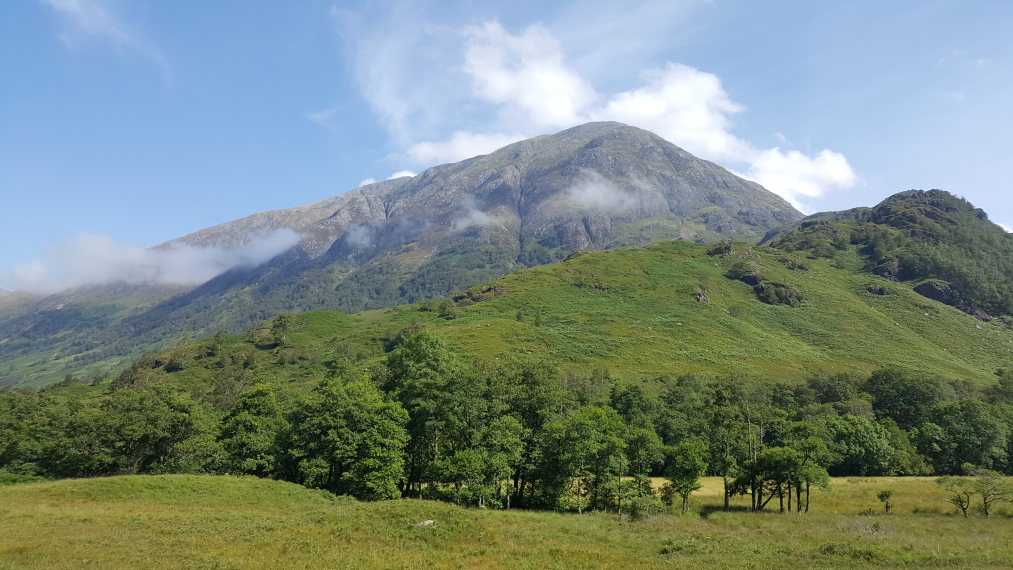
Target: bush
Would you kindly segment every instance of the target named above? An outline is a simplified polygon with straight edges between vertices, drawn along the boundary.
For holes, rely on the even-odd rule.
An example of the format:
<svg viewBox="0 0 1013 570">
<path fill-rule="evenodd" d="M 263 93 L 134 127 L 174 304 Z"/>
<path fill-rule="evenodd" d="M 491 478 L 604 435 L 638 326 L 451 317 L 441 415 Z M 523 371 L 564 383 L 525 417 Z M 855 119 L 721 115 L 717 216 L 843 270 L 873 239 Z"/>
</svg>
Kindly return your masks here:
<svg viewBox="0 0 1013 570">
<path fill-rule="evenodd" d="M 638 496 L 627 500 L 623 505 L 624 510 L 628 515 L 631 521 L 640 521 L 660 513 L 664 510 L 664 505 L 658 498 L 651 496 Z"/>
<path fill-rule="evenodd" d="M 712 256 L 729 256 L 734 252 L 733 243 L 729 240 L 725 240 L 714 243 L 707 251 L 707 255 Z"/>
<path fill-rule="evenodd" d="M 799 290 L 783 284 L 768 282 L 761 282 L 753 288 L 759 300 L 765 303 L 775 305 L 785 305 L 793 307 L 799 306 L 803 300 L 803 294 Z"/>
<path fill-rule="evenodd" d="M 750 285 L 759 285 L 763 280 L 762 271 L 760 266 L 754 262 L 748 261 L 739 261 L 734 264 L 726 274 L 726 277 L 744 282 Z"/>
</svg>

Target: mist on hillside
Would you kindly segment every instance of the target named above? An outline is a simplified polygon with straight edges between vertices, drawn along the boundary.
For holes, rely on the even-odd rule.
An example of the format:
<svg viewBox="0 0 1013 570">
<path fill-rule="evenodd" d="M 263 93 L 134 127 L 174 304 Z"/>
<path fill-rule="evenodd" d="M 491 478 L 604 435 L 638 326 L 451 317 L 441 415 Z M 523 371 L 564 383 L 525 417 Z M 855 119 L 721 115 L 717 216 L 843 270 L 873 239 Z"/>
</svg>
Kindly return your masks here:
<svg viewBox="0 0 1013 570">
<path fill-rule="evenodd" d="M 175 244 L 157 248 L 149 248 L 115 240 L 109 237 L 85 233 L 52 245 L 41 258 L 19 265 L 9 274 L 0 277 L 5 287 L 25 292 L 38 293 L 52 293 L 81 286 L 119 283 L 161 285 L 196 285 L 207 281 L 233 268 L 255 266 L 265 262 L 295 245 L 301 237 L 295 231 L 285 228 L 264 232 L 251 233 L 245 244 L 235 248 L 203 247 Z"/>
</svg>

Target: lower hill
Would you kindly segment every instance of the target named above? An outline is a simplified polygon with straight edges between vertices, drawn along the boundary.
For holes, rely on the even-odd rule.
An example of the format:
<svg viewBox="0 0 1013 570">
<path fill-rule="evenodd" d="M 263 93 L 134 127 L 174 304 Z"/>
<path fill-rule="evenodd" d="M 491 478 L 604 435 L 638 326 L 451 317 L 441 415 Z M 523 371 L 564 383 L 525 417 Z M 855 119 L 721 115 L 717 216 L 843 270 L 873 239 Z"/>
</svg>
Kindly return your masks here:
<svg viewBox="0 0 1013 570">
<path fill-rule="evenodd" d="M 141 358 L 120 379 L 121 383 L 164 381 L 210 386 L 232 381 L 240 387 L 263 381 L 310 379 L 377 364 L 401 330 L 412 328 L 429 328 L 465 355 L 487 363 L 542 362 L 565 371 L 584 375 L 597 371 L 632 379 L 682 375 L 746 375 L 782 379 L 800 378 L 813 371 L 868 373 L 887 365 L 950 379 L 970 380 L 981 385 L 994 383 L 996 370 L 1013 361 L 1013 330 L 999 321 L 986 322 L 914 292 L 911 284 L 896 282 L 866 272 L 858 246 L 845 247 L 832 259 L 804 257 L 772 249 L 725 242 L 711 246 L 682 242 L 669 242 L 642 247 L 577 255 L 557 264 L 523 270 L 440 302 L 428 302 L 351 315 L 335 312 L 285 314 L 241 335 L 186 342 L 173 349 Z"/>
<path fill-rule="evenodd" d="M 634 523 L 613 513 L 574 515 L 539 512 L 470 509 L 433 501 L 405 500 L 364 503 L 287 483 L 253 478 L 167 475 L 67 480 L 0 486 L 0 568 L 61 570 L 83 568 L 222 568 L 245 569 L 308 568 L 738 568 L 875 568 L 894 567 L 1009 568 L 1013 557 L 1007 543 L 1012 520 L 1002 506 L 992 519 L 953 517 L 942 490 L 929 478 L 835 479 L 828 492 L 817 492 L 813 511 L 803 516 L 712 511 L 721 502 L 720 479 L 705 479 L 689 516 L 659 515 Z M 889 516 L 857 516 L 882 511 L 876 492 L 886 486 L 894 490 L 895 511 Z M 416 526 L 424 520 L 436 521 L 432 526 Z"/>
</svg>

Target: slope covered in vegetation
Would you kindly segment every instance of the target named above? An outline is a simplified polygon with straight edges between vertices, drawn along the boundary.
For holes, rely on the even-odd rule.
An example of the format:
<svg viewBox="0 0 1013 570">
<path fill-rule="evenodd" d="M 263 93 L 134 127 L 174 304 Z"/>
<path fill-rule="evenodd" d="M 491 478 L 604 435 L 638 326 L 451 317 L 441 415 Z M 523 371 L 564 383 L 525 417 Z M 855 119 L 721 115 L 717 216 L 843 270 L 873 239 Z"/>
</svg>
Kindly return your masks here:
<svg viewBox="0 0 1013 570">
<path fill-rule="evenodd" d="M 222 335 L 142 358 L 125 375 L 127 381 L 166 379 L 205 386 L 229 377 L 245 385 L 264 380 L 314 378 L 336 368 L 367 368 L 378 362 L 402 329 L 428 328 L 468 357 L 487 362 L 544 362 L 563 371 L 586 375 L 596 370 L 629 379 L 686 374 L 711 375 L 744 374 L 767 378 L 798 379 L 814 371 L 867 373 L 884 366 L 895 366 L 947 378 L 992 383 L 995 371 L 1013 360 L 1013 330 L 999 322 L 985 323 L 914 292 L 909 284 L 899 283 L 861 271 L 865 262 L 857 246 L 847 246 L 828 260 L 739 244 L 699 245 L 686 242 L 668 242 L 644 247 L 578 255 L 561 263 L 524 270 L 497 281 L 469 289 L 451 301 L 422 303 L 351 315 L 327 312 L 286 315 L 238 336 Z M 772 285 L 783 285 L 802 297 L 796 306 L 761 301 Z"/>
<path fill-rule="evenodd" d="M 774 238 L 771 245 L 788 250 L 806 250 L 830 259 L 851 245 L 858 246 L 869 271 L 891 280 L 917 283 L 927 280 L 943 282 L 924 289 L 926 294 L 987 320 L 990 316 L 1013 315 L 1013 235 L 989 221 L 985 212 L 966 201 L 947 192 L 938 190 L 923 191 L 913 190 L 893 195 L 874 207 L 810 216 L 792 231 Z"/>
</svg>

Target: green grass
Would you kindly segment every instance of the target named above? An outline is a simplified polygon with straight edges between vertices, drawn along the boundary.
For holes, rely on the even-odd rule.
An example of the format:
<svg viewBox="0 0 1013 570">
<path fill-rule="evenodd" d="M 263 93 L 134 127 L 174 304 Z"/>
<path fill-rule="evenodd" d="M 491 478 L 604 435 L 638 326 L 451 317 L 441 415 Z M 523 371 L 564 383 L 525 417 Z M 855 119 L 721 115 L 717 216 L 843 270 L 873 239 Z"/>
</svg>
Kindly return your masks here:
<svg viewBox="0 0 1013 570">
<path fill-rule="evenodd" d="M 989 519 L 956 517 L 931 478 L 837 479 L 829 492 L 814 492 L 812 512 L 806 515 L 781 515 L 776 513 L 714 512 L 703 518 L 698 513 L 720 504 L 720 480 L 708 479 L 693 501 L 693 513 L 687 516 L 660 515 L 641 522 L 627 522 L 615 514 L 564 515 L 555 513 L 467 509 L 437 502 L 413 500 L 365 503 L 335 497 L 287 483 L 249 478 L 175 475 L 126 477 L 32 483 L 0 487 L 0 568 L 111 568 L 764 568 L 1007 568 L 1013 565 L 1013 520 L 1008 507 Z M 883 515 L 875 493 L 882 488 L 894 489 L 894 515 Z M 414 524 L 432 518 L 437 526 L 420 528 Z"/>
<path fill-rule="evenodd" d="M 455 320 L 440 319 L 437 311 L 424 311 L 421 304 L 349 315 L 333 312 L 300 313 L 284 347 L 276 347 L 263 340 L 270 330 L 269 322 L 247 335 L 225 336 L 215 356 L 207 357 L 209 341 L 191 342 L 166 352 L 161 360 L 174 357 L 184 368 L 171 374 L 176 381 L 207 385 L 226 372 L 244 377 L 244 382 L 284 379 L 297 381 L 329 373 L 328 363 L 345 357 L 366 369 L 379 361 L 391 336 L 414 323 L 434 330 L 467 356 L 491 362 L 545 360 L 563 370 L 584 373 L 603 368 L 622 378 L 642 378 L 690 373 L 705 375 L 743 374 L 793 380 L 817 370 L 866 374 L 884 365 L 894 365 L 950 379 L 969 379 L 983 386 L 994 382 L 994 371 L 1013 360 L 1013 330 L 999 323 L 983 323 L 953 308 L 921 297 L 905 284 L 895 283 L 856 270 L 861 264 L 854 251 L 841 252 L 836 259 L 803 259 L 809 271 L 791 270 L 775 254 L 741 244 L 732 257 L 708 257 L 705 246 L 684 242 L 670 242 L 643 247 L 584 254 L 562 263 L 523 270 L 487 285 L 469 288 L 472 298 L 462 298 Z M 757 299 L 750 286 L 723 276 L 736 260 L 748 258 L 760 265 L 767 280 L 788 284 L 806 295 L 801 307 L 766 305 Z M 170 375 L 157 366 L 142 371 L 145 377 L 162 378 Z M 870 284 L 887 289 L 887 296 L 868 293 Z M 698 303 L 693 294 L 705 289 L 708 301 Z M 249 365 L 237 368 L 236 359 Z"/>
</svg>

